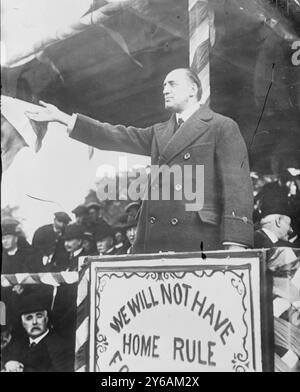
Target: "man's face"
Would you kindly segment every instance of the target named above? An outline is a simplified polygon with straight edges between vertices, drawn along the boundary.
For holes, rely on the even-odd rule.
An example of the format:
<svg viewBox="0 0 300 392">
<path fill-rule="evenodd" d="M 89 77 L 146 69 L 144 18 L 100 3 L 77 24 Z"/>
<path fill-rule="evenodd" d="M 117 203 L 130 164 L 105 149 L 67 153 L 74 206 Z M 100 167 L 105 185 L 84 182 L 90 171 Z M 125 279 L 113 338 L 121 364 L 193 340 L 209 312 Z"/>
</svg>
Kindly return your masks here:
<svg viewBox="0 0 300 392">
<path fill-rule="evenodd" d="M 128 229 L 127 228 L 126 234 L 129 241 L 132 246 L 136 238 L 137 228 L 135 225 L 134 227 L 132 227 Z"/>
<path fill-rule="evenodd" d="M 10 234 L 7 234 L 2 236 L 2 245 L 4 250 L 9 251 L 15 249 L 17 246 L 18 237 L 14 235 Z"/>
<path fill-rule="evenodd" d="M 96 222 L 99 216 L 99 211 L 97 209 L 91 208 L 89 211 L 89 220 L 92 222 Z"/>
<path fill-rule="evenodd" d="M 58 218 L 54 218 L 54 226 L 56 229 L 57 230 L 62 231 L 66 225 L 64 225 L 66 224 L 60 221 L 56 219 Z"/>
<path fill-rule="evenodd" d="M 23 327 L 29 336 L 33 338 L 36 338 L 43 334 L 47 329 L 48 321 L 47 311 L 45 310 L 41 310 L 43 311 L 39 311 L 30 313 L 22 314 L 21 319 Z"/>
<path fill-rule="evenodd" d="M 84 239 L 82 243 L 82 248 L 87 252 L 91 251 L 93 247 L 93 241 L 92 241 L 89 239 Z"/>
<path fill-rule="evenodd" d="M 279 239 L 286 240 L 286 241 L 289 239 L 289 235 L 292 234 L 293 231 L 291 225 L 291 218 L 287 216 L 281 216 L 280 218 L 280 222 L 279 235 L 278 233 Z"/>
<path fill-rule="evenodd" d="M 65 240 L 64 244 L 67 251 L 68 252 L 72 253 L 77 250 L 81 248 L 82 244 L 82 240 L 80 239 L 71 239 L 69 240 Z"/>
<path fill-rule="evenodd" d="M 163 92 L 165 103 L 165 108 L 174 112 L 181 112 L 187 108 L 192 99 L 197 96 L 197 89 L 194 83 L 191 81 L 183 70 L 174 70 L 166 76 L 163 86 Z"/>
<path fill-rule="evenodd" d="M 113 241 L 114 240 L 110 237 L 107 237 L 103 239 L 96 242 L 97 249 L 99 254 L 103 254 L 112 247 Z"/>
<path fill-rule="evenodd" d="M 116 243 L 121 243 L 123 240 L 123 235 L 121 231 L 117 231 L 115 234 L 115 239 Z"/>
</svg>

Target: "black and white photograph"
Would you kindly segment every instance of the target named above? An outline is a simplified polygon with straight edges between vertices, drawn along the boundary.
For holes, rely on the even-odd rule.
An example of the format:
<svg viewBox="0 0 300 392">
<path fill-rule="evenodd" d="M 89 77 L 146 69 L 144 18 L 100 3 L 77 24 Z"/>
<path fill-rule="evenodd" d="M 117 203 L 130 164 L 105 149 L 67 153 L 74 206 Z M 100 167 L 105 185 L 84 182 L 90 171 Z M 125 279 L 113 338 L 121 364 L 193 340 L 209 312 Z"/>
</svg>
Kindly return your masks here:
<svg viewBox="0 0 300 392">
<path fill-rule="evenodd" d="M 300 372 L 300 0 L 1 0 L 1 226 L 2 238 L 0 315 L 1 327 L 1 372 L 59 373 L 99 373 L 98 387 L 135 387 L 200 386 L 199 372 Z"/>
</svg>

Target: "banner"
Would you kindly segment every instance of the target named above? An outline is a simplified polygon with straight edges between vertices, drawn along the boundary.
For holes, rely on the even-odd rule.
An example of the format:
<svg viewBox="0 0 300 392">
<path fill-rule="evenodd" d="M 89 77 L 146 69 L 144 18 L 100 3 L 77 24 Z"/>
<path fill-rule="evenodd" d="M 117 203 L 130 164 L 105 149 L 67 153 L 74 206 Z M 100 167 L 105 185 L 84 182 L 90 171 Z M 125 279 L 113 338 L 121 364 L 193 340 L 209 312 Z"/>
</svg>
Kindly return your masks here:
<svg viewBox="0 0 300 392">
<path fill-rule="evenodd" d="M 264 274 L 262 270 L 264 253 L 250 251 L 241 253 L 218 252 L 205 255 L 196 254 L 157 255 L 148 257 L 140 255 L 139 260 L 135 257 L 119 257 L 110 262 L 108 257 L 103 262 L 91 262 L 89 342 L 89 371 L 95 372 L 144 371 L 211 371 L 264 371 L 263 357 L 262 326 L 266 320 L 261 315 L 261 299 L 264 294 L 260 288 L 264 281 Z"/>
</svg>

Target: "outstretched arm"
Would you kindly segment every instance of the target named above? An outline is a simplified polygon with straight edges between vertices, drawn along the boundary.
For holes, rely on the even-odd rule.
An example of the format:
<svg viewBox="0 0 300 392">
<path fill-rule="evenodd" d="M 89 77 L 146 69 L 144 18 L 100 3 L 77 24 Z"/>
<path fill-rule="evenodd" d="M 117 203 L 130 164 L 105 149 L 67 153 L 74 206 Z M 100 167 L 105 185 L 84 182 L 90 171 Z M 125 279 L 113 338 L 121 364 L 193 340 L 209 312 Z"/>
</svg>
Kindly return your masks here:
<svg viewBox="0 0 300 392">
<path fill-rule="evenodd" d="M 57 107 L 51 104 L 46 103 L 42 101 L 38 101 L 42 106 L 38 109 L 35 111 L 26 111 L 25 113 L 29 119 L 39 122 L 58 122 L 64 125 L 68 126 L 71 120 L 71 116 L 58 109 Z"/>
</svg>

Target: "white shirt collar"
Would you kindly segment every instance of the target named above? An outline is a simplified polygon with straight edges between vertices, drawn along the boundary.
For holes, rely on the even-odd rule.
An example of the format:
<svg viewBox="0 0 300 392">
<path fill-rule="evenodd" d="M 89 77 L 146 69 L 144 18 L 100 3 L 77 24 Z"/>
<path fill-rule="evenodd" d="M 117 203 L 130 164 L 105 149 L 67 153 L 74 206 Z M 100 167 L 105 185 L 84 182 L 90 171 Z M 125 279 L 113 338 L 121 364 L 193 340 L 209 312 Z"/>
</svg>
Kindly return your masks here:
<svg viewBox="0 0 300 392">
<path fill-rule="evenodd" d="M 262 228 L 262 232 L 263 230 L 264 232 L 274 244 L 279 241 L 278 240 L 278 239 L 276 235 L 271 231 L 265 228 Z"/>
<path fill-rule="evenodd" d="M 176 119 L 177 123 L 180 117 L 184 122 L 188 120 L 199 108 L 201 103 L 197 102 L 182 112 L 180 113 L 176 113 Z"/>
<path fill-rule="evenodd" d="M 37 344 L 49 333 L 49 329 L 47 329 L 43 334 L 38 337 L 34 339 L 35 338 L 29 337 L 30 346 L 33 343 Z"/>
<path fill-rule="evenodd" d="M 106 251 L 106 253 L 104 254 L 108 255 L 113 252 L 115 248 L 114 247 L 114 246 L 110 248 Z"/>
<path fill-rule="evenodd" d="M 83 249 L 81 248 L 73 252 L 72 256 L 75 257 L 76 257 L 81 253 Z"/>
<path fill-rule="evenodd" d="M 7 251 L 7 254 L 10 256 L 12 256 L 16 254 L 18 250 L 18 247 L 16 247 L 16 248 L 10 251 Z"/>
</svg>

